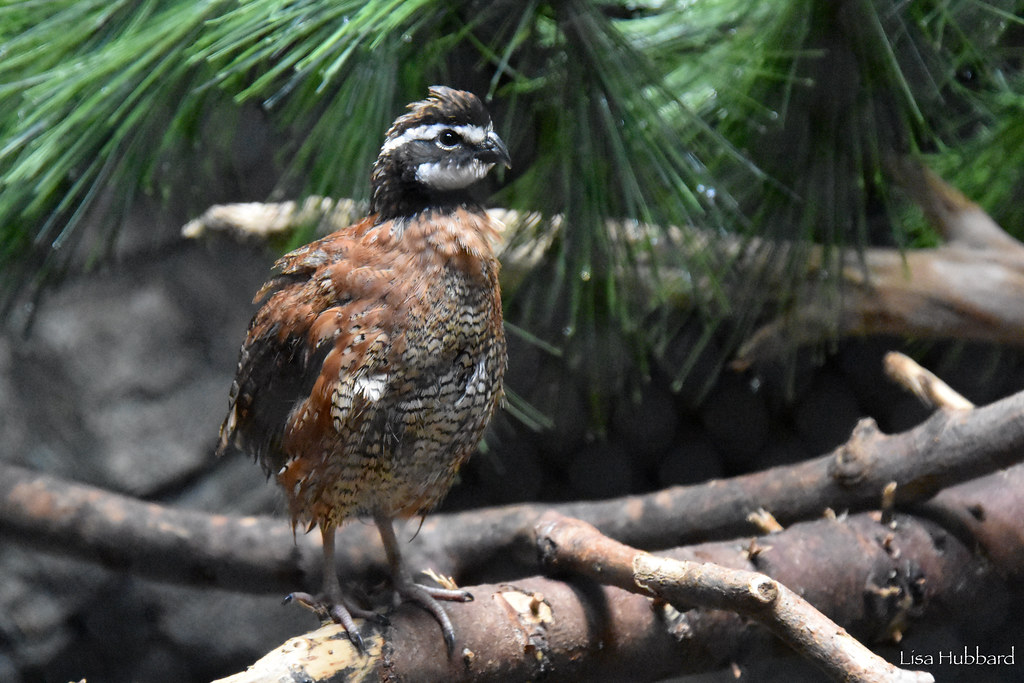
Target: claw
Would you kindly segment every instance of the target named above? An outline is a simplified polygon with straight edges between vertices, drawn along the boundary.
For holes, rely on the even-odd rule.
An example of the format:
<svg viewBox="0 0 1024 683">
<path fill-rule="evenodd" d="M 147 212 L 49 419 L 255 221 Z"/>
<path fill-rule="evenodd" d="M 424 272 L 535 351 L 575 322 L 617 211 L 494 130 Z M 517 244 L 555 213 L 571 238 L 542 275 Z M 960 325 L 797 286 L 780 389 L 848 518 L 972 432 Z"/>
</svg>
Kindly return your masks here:
<svg viewBox="0 0 1024 683">
<path fill-rule="evenodd" d="M 439 600 L 467 602 L 473 599 L 471 594 L 467 591 L 423 586 L 414 582 L 409 577 L 403 577 L 396 581 L 395 589 L 399 596 L 408 601 L 416 603 L 432 614 L 440 626 L 449 656 L 453 655 L 455 648 L 455 639 L 454 630 L 449 616 Z"/>
<path fill-rule="evenodd" d="M 322 624 L 328 623 L 333 620 L 329 613 L 329 605 L 324 601 L 318 599 L 308 593 L 302 592 L 293 592 L 283 599 L 282 604 L 288 604 L 295 602 L 308 609 L 314 612 Z"/>
<path fill-rule="evenodd" d="M 356 626 L 348 610 L 340 604 L 336 604 L 329 607 L 329 614 L 334 622 L 340 624 L 344 627 L 351 642 L 360 653 L 366 655 L 366 650 L 361 635 Z"/>
<path fill-rule="evenodd" d="M 284 605 L 289 604 L 294 601 L 299 603 L 306 607 L 311 608 L 316 601 L 311 594 L 300 592 L 294 592 L 285 596 L 281 603 Z"/>
<path fill-rule="evenodd" d="M 454 651 L 455 647 L 455 640 L 453 631 L 450 629 L 446 630 L 443 630 L 443 636 L 445 641 L 447 652 L 450 657 Z"/>
</svg>

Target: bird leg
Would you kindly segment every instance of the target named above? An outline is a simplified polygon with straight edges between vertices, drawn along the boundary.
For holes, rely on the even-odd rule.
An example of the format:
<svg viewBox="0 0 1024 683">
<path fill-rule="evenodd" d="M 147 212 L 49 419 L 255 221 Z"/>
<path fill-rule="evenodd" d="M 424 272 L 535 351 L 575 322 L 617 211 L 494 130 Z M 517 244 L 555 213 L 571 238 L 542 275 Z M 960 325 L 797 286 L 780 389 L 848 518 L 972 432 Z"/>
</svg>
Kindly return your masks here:
<svg viewBox="0 0 1024 683">
<path fill-rule="evenodd" d="M 418 604 L 432 614 L 441 627 L 449 655 L 454 651 L 454 631 L 449 617 L 438 600 L 465 602 L 474 600 L 472 594 L 464 590 L 425 586 L 415 583 L 404 565 L 393 526 L 392 519 L 386 515 L 374 515 L 374 520 L 379 530 L 392 575 L 393 586 L 397 594 L 404 599 Z"/>
<path fill-rule="evenodd" d="M 321 524 L 320 529 L 323 542 L 323 585 L 321 594 L 315 597 L 305 592 L 293 592 L 284 599 L 286 603 L 294 601 L 313 611 L 323 623 L 335 622 L 344 627 L 351 642 L 361 652 L 365 652 L 364 644 L 353 618 L 353 614 L 361 618 L 376 617 L 374 613 L 352 607 L 348 604 L 343 595 L 337 574 L 335 560 L 335 533 L 336 527 L 332 524 Z"/>
</svg>

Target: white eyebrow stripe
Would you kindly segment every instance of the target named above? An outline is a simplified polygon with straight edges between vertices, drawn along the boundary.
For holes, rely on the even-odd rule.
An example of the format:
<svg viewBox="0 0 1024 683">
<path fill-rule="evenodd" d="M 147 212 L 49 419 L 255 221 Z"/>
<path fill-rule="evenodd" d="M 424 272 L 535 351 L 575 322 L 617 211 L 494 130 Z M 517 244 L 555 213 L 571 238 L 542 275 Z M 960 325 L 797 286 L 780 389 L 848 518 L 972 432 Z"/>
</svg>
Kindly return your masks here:
<svg viewBox="0 0 1024 683">
<path fill-rule="evenodd" d="M 493 129 L 493 124 L 486 127 L 474 125 L 449 125 L 440 123 L 416 126 L 405 131 L 400 135 L 384 142 L 382 152 L 390 152 L 413 140 L 434 140 L 442 130 L 451 130 L 457 133 L 465 140 L 472 144 L 481 144 L 486 140 L 487 136 Z"/>
</svg>

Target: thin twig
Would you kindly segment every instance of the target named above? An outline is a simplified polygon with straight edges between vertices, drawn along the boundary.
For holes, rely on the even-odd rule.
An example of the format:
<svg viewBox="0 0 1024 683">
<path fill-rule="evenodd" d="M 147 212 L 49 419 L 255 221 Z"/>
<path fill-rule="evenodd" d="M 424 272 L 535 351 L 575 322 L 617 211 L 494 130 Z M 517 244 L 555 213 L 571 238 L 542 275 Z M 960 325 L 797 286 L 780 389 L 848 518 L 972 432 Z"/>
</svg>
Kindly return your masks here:
<svg viewBox="0 0 1024 683">
<path fill-rule="evenodd" d="M 763 508 L 759 508 L 747 515 L 747 520 L 757 528 L 761 533 L 775 533 L 783 530 L 784 528 L 771 513 Z"/>
<path fill-rule="evenodd" d="M 889 377 L 919 398 L 926 407 L 953 410 L 966 410 L 974 408 L 974 404 L 958 393 L 931 372 L 921 366 L 908 356 L 898 352 L 888 352 L 883 360 L 885 372 Z"/>
</svg>

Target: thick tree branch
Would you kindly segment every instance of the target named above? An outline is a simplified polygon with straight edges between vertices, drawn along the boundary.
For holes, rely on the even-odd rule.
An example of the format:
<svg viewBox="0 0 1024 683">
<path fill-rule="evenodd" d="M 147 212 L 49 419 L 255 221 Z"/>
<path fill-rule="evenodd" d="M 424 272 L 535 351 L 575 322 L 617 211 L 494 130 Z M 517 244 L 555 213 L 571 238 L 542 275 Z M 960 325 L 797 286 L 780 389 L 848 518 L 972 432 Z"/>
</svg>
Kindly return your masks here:
<svg viewBox="0 0 1024 683">
<path fill-rule="evenodd" d="M 628 591 L 664 600 L 682 611 L 696 607 L 722 609 L 753 619 L 768 628 L 797 652 L 820 668 L 834 680 L 865 683 L 877 681 L 934 681 L 930 674 L 901 670 L 876 655 L 831 620 L 785 586 L 761 573 L 729 568 L 717 564 L 660 557 L 631 548 L 602 535 L 590 524 L 549 512 L 537 526 L 538 546 L 542 564 L 547 568 L 580 574 L 606 585 L 613 585 Z"/>
<path fill-rule="evenodd" d="M 0 532 L 4 537 L 42 549 L 91 561 L 109 568 L 151 578 L 189 584 L 239 588 L 255 592 L 282 592 L 284 585 L 307 585 L 307 574 L 318 565 L 317 550 L 306 535 L 294 535 L 286 520 L 250 517 L 228 517 L 155 504 L 7 464 L 0 464 Z M 368 564 L 384 558 L 358 556 L 374 544 L 348 544 L 349 560 Z"/>
<path fill-rule="evenodd" d="M 201 215 L 182 227 L 182 236 L 192 239 L 198 238 L 209 232 L 225 232 L 239 239 L 250 239 L 267 240 L 275 236 L 289 234 L 302 226 L 322 223 L 326 231 L 333 231 L 351 224 L 356 220 L 359 207 L 351 200 L 337 200 L 313 196 L 301 203 L 290 201 L 275 203 L 242 203 L 212 206 Z"/>
<path fill-rule="evenodd" d="M 915 618 L 941 619 L 976 606 L 986 586 L 999 579 L 985 559 L 932 523 L 899 513 L 887 524 L 875 513 L 803 523 L 748 543 L 722 542 L 675 549 L 652 557 L 592 535 L 568 539 L 541 523 L 533 539 L 550 558 L 553 552 L 573 575 L 563 581 L 538 577 L 468 587 L 477 599 L 448 608 L 457 633 L 456 654 L 448 658 L 437 625 L 418 607 L 405 603 L 391 613 L 386 627 L 367 623 L 361 628 L 370 656 L 357 655 L 337 626 L 327 626 L 290 641 L 245 672 L 224 680 L 234 683 L 274 680 L 284 671 L 300 672 L 316 682 L 343 670 L 354 681 L 380 680 L 525 681 L 546 675 L 565 680 L 650 680 L 749 663 L 767 656 L 786 654 L 767 629 L 751 628 L 745 618 L 735 612 L 703 607 L 681 611 L 650 598 L 647 589 L 636 585 L 637 574 L 648 587 L 660 568 L 676 560 L 693 564 L 716 563 L 713 571 L 724 585 L 736 588 L 734 578 L 756 572 L 800 591 L 810 603 L 834 621 L 867 637 L 895 637 Z M 866 670 L 848 662 L 831 671 L 851 676 L 846 680 L 928 680 L 908 672 L 899 672 L 848 642 L 840 647 L 856 649 L 856 662 L 871 662 Z M 811 628 L 821 616 L 808 617 L 805 607 L 765 605 L 762 597 L 747 594 L 748 611 L 767 621 L 795 619 Z M 709 588 L 688 586 L 683 602 L 736 607 L 737 599 Z M 827 630 L 816 633 L 820 643 L 806 646 L 835 661 L 822 649 L 836 634 Z M 870 667 L 883 667 L 887 675 L 871 678 Z M 561 531 L 579 530 L 573 522 Z M 637 570 L 637 554 L 646 558 Z M 783 612 L 777 617 L 764 611 Z"/>
<path fill-rule="evenodd" d="M 793 345 L 816 342 L 833 336 L 887 334 L 920 338 L 954 338 L 1020 346 L 1024 339 L 1024 244 L 1009 235 L 980 207 L 919 162 L 904 158 L 890 161 L 890 174 L 920 208 L 947 243 L 936 248 L 911 250 L 870 248 L 858 253 L 848 249 L 838 260 L 843 280 L 838 319 L 835 313 L 836 299 L 820 295 L 825 291 L 819 285 L 821 251 L 809 252 L 802 303 L 754 333 L 738 352 L 737 368 L 767 361 Z"/>
<path fill-rule="evenodd" d="M 763 507 L 783 524 L 819 516 L 824 509 L 863 510 L 879 507 L 884 489 L 895 481 L 894 505 L 921 502 L 950 486 L 1009 466 L 1024 459 L 1024 392 L 984 407 L 936 414 L 914 429 L 892 436 L 882 435 L 870 420 L 860 422 L 848 443 L 817 459 L 739 477 L 602 502 L 569 503 L 554 507 L 561 513 L 588 521 L 613 538 L 637 547 L 656 549 L 704 538 L 727 538 L 751 532 L 748 515 Z M 314 535 L 293 535 L 285 520 L 216 516 L 151 504 L 9 465 L 0 465 L 0 531 L 8 538 L 159 579 L 255 591 L 286 592 L 315 585 L 318 575 L 318 542 Z M 412 566 L 430 567 L 460 579 L 496 565 L 515 573 L 533 565 L 528 532 L 549 506 L 515 505 L 506 507 L 429 517 L 406 553 Z M 339 532 L 339 571 L 345 576 L 360 579 L 376 573 L 384 560 L 372 527 L 352 523 Z"/>
<path fill-rule="evenodd" d="M 885 334 L 926 339 L 960 339 L 1020 346 L 1024 337 L 1024 253 L 1020 250 L 978 249 L 957 243 L 934 248 L 902 251 L 894 249 L 865 249 L 861 257 L 852 253 L 843 255 L 841 302 L 811 293 L 800 297 L 805 303 L 755 332 L 739 350 L 735 367 L 742 368 L 770 360 L 796 345 L 814 343 L 834 336 L 877 335 Z M 808 272 L 808 288 L 816 288 L 814 273 Z"/>
</svg>

